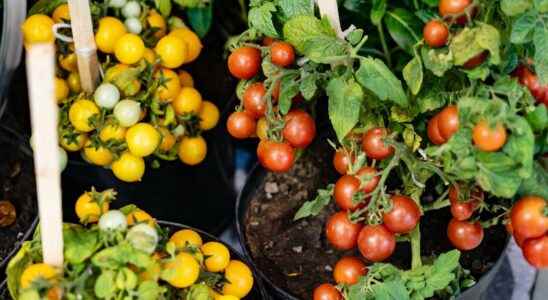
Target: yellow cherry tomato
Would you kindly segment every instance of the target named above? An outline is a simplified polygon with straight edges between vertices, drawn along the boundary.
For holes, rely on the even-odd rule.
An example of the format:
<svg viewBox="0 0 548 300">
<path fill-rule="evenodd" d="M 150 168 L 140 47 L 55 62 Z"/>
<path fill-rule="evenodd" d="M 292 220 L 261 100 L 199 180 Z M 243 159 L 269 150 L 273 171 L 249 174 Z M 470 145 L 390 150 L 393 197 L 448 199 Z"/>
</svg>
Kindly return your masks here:
<svg viewBox="0 0 548 300">
<path fill-rule="evenodd" d="M 80 196 L 76 202 L 75 206 L 75 210 L 78 217 L 81 223 L 94 223 L 98 221 L 100 216 L 105 213 L 109 210 L 109 201 L 104 201 L 100 208 L 98 202 L 93 200 L 90 192 L 85 192 Z"/>
<path fill-rule="evenodd" d="M 133 34 L 127 33 L 122 36 L 119 39 L 115 44 L 114 49 L 114 53 L 116 57 L 121 63 L 130 65 L 136 63 L 143 58 L 145 51 L 145 46 L 143 41 L 140 36 Z"/>
<path fill-rule="evenodd" d="M 239 298 L 244 298 L 252 289 L 254 280 L 253 275 L 251 271 L 247 265 L 240 261 L 236 260 L 232 260 L 228 265 L 225 270 L 225 277 L 228 281 L 223 287 L 223 294 L 235 296 Z"/>
<path fill-rule="evenodd" d="M 84 155 L 87 160 L 91 163 L 100 166 L 106 166 L 110 165 L 114 157 L 111 151 L 105 147 L 101 146 L 96 147 L 92 145 L 91 141 L 88 140 L 85 145 L 84 150 Z"/>
<path fill-rule="evenodd" d="M 99 20 L 99 26 L 95 38 L 98 49 L 103 52 L 110 54 L 114 52 L 115 45 L 120 38 L 127 33 L 126 27 L 119 19 L 112 17 L 104 17 Z"/>
<path fill-rule="evenodd" d="M 68 96 L 69 94 L 69 88 L 68 84 L 65 80 L 61 78 L 56 77 L 54 78 L 55 92 L 55 97 L 57 101 L 58 104 L 62 103 Z"/>
<path fill-rule="evenodd" d="M 119 179 L 125 182 L 137 182 L 141 180 L 144 174 L 145 170 L 145 163 L 142 157 L 134 155 L 129 152 L 124 152 L 120 157 L 120 158 L 112 163 L 111 168 L 115 176 Z"/>
<path fill-rule="evenodd" d="M 191 62 L 197 59 L 199 56 L 203 47 L 201 41 L 197 35 L 191 30 L 187 28 L 179 28 L 170 32 L 170 34 L 180 38 L 186 43 L 188 50 L 187 59 L 185 60 L 185 64 Z"/>
<path fill-rule="evenodd" d="M 268 129 L 268 125 L 267 121 L 265 117 L 261 117 L 257 122 L 256 131 L 256 135 L 262 140 L 267 140 L 268 138 L 267 133 Z"/>
<path fill-rule="evenodd" d="M 200 135 L 196 137 L 184 137 L 181 141 L 178 151 L 178 156 L 182 162 L 188 165 L 196 165 L 200 163 L 205 159 L 207 152 L 207 145 L 205 141 Z"/>
<path fill-rule="evenodd" d="M 191 87 L 183 87 L 177 97 L 173 100 L 171 104 L 175 110 L 176 114 L 181 115 L 190 113 L 199 114 L 202 104 L 202 97 L 200 93 L 195 89 Z"/>
<path fill-rule="evenodd" d="M 54 21 L 48 16 L 41 14 L 36 14 L 27 18 L 22 25 L 22 31 L 24 39 L 25 44 L 29 45 L 35 43 L 50 43 L 54 41 L 54 36 L 52 28 Z"/>
<path fill-rule="evenodd" d="M 146 222 L 151 226 L 155 224 L 155 222 L 151 215 L 141 209 L 136 209 L 130 213 L 126 216 L 126 219 L 129 226 L 133 225 L 137 223 L 141 223 Z"/>
<path fill-rule="evenodd" d="M 21 288 L 24 289 L 28 288 L 35 282 L 40 279 L 49 281 L 53 279 L 60 274 L 59 273 L 58 270 L 51 266 L 47 264 L 43 263 L 35 263 L 37 264 L 32 264 L 25 268 L 21 276 L 20 281 Z"/>
<path fill-rule="evenodd" d="M 148 62 L 148 63 L 153 64 L 156 62 L 156 56 L 155 52 L 151 49 L 150 48 L 146 48 L 144 54 L 143 58 Z"/>
<path fill-rule="evenodd" d="M 162 267 L 158 259 L 153 259 L 153 262 L 143 272 L 139 273 L 139 279 L 142 281 L 152 281 L 156 282 L 159 280 Z"/>
<path fill-rule="evenodd" d="M 94 117 L 99 117 L 100 111 L 96 104 L 92 101 L 85 99 L 81 99 L 74 102 L 71 106 L 69 110 L 69 119 L 74 128 L 78 131 L 83 132 L 89 132 L 95 129 L 95 125 L 90 121 Z"/>
<path fill-rule="evenodd" d="M 177 37 L 172 35 L 168 35 L 160 39 L 155 48 L 155 51 L 161 61 L 162 66 L 173 69 L 181 66 L 185 62 L 187 58 L 188 52 L 187 46 L 183 40 Z"/>
<path fill-rule="evenodd" d="M 194 284 L 197 280 L 199 276 L 200 272 L 200 267 L 198 263 L 193 256 L 187 253 L 181 252 L 174 258 L 169 261 L 165 264 L 163 269 L 169 271 L 165 273 L 170 275 L 163 278 L 170 284 L 175 287 L 180 288 L 184 288 L 189 287 Z"/>
<path fill-rule="evenodd" d="M 228 248 L 224 244 L 217 242 L 209 242 L 204 244 L 201 248 L 203 255 L 206 257 L 205 262 L 205 266 L 208 272 L 220 272 L 224 270 L 228 265 L 230 261 L 230 253 Z"/>
<path fill-rule="evenodd" d="M 179 72 L 179 76 L 180 82 L 182 87 L 194 87 L 194 82 L 193 78 L 190 73 L 184 70 L 182 70 Z"/>
<path fill-rule="evenodd" d="M 157 38 L 162 38 L 166 33 L 167 25 L 165 19 L 159 14 L 154 10 L 151 10 L 148 16 L 147 17 L 147 22 L 150 28 L 153 28 L 157 30 L 153 35 Z"/>
<path fill-rule="evenodd" d="M 59 138 L 61 147 L 67 151 L 71 152 L 75 152 L 78 151 L 83 148 L 88 138 L 86 134 L 84 133 L 74 133 L 76 134 L 72 137 L 71 138 L 71 134 L 60 134 Z"/>
<path fill-rule="evenodd" d="M 174 243 L 177 249 L 181 249 L 186 247 L 188 246 L 201 247 L 203 242 L 201 236 L 196 232 L 192 230 L 188 229 L 183 229 L 176 232 L 170 237 L 169 241 Z"/>
<path fill-rule="evenodd" d="M 75 53 L 71 53 L 67 55 L 61 55 L 58 60 L 60 67 L 69 72 L 76 72 L 78 71 L 77 66 L 77 58 Z"/>
<path fill-rule="evenodd" d="M 168 129 L 164 127 L 159 127 L 159 131 L 162 137 L 161 139 L 161 143 L 159 147 L 161 151 L 167 152 L 171 150 L 175 144 L 176 140 L 174 136 Z"/>
<path fill-rule="evenodd" d="M 74 72 L 70 73 L 67 79 L 67 82 L 71 91 L 75 93 L 80 93 L 82 89 L 81 86 L 80 77 L 78 73 L 77 72 Z"/>
<path fill-rule="evenodd" d="M 202 104 L 200 111 L 198 115 L 200 119 L 200 128 L 203 130 L 209 130 L 215 127 L 219 121 L 220 113 L 216 105 L 211 102 L 207 101 L 203 101 Z"/>
<path fill-rule="evenodd" d="M 69 8 L 68 4 L 62 4 L 57 7 L 53 12 L 52 16 L 53 20 L 55 23 L 59 23 L 70 22 L 70 15 Z"/>
<path fill-rule="evenodd" d="M 101 141 L 106 142 L 110 140 L 114 140 L 121 141 L 125 140 L 125 137 L 127 129 L 114 122 L 109 122 L 102 128 L 99 134 L 99 137 Z"/>
<path fill-rule="evenodd" d="M 135 79 L 130 81 L 126 80 L 122 80 L 125 72 L 129 70 L 129 66 L 124 64 L 117 64 L 109 68 L 108 68 L 105 74 L 104 80 L 111 83 L 115 84 L 123 95 L 127 97 L 136 95 L 141 89 L 141 82 L 137 79 Z"/>
<path fill-rule="evenodd" d="M 140 157 L 144 157 L 149 155 L 153 153 L 158 147 L 160 143 L 161 137 L 160 133 L 151 125 L 147 123 L 139 123 L 134 125 L 127 130 L 126 136 L 126 140 L 128 149 L 132 154 Z"/>
<path fill-rule="evenodd" d="M 241 300 L 237 297 L 232 295 L 221 295 L 214 299 L 217 300 Z"/>
<path fill-rule="evenodd" d="M 176 97 L 179 93 L 181 89 L 181 85 L 177 73 L 171 70 L 166 68 L 162 68 L 154 74 L 154 78 L 159 80 L 163 80 L 162 85 L 160 85 L 156 91 L 156 97 L 163 102 L 169 102 Z"/>
</svg>

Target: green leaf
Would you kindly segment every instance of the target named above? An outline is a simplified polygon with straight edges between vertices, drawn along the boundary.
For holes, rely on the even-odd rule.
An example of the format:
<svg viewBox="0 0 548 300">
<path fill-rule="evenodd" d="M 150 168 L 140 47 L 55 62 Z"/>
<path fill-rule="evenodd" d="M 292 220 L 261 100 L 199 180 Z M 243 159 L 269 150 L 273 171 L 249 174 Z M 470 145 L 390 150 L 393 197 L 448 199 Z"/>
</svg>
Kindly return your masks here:
<svg viewBox="0 0 548 300">
<path fill-rule="evenodd" d="M 515 44 L 521 44 L 526 43 L 531 41 L 533 36 L 533 30 L 535 27 L 537 19 L 537 14 L 533 11 L 531 11 L 522 15 L 517 19 L 515 21 L 512 25 L 512 29 L 510 39 L 511 42 Z"/>
<path fill-rule="evenodd" d="M 280 0 L 279 5 L 286 18 L 291 18 L 300 15 L 313 15 L 314 11 L 313 2 L 306 0 Z"/>
<path fill-rule="evenodd" d="M 402 8 L 397 8 L 386 13 L 385 22 L 389 33 L 393 40 L 404 50 L 411 55 L 413 55 L 413 46 L 421 40 L 422 26 L 422 22 L 411 12 Z"/>
<path fill-rule="evenodd" d="M 516 16 L 528 10 L 532 5 L 532 1 L 530 0 L 501 0 L 501 8 L 504 13 L 508 16 Z"/>
<path fill-rule="evenodd" d="M 477 27 L 471 28 L 467 27 L 464 29 L 454 37 L 449 46 L 450 51 L 454 54 L 454 64 L 460 66 L 464 65 L 467 61 L 485 51 L 490 53 L 488 60 L 490 64 L 496 65 L 500 63 L 500 35 L 497 29 L 489 24 L 479 23 Z"/>
<path fill-rule="evenodd" d="M 359 43 L 363 38 L 365 33 L 363 29 L 354 29 L 346 38 L 346 39 L 350 44 L 354 46 L 359 44 Z"/>
<path fill-rule="evenodd" d="M 431 7 L 437 7 L 439 4 L 439 0 L 422 0 L 422 2 Z"/>
<path fill-rule="evenodd" d="M 541 132 L 546 129 L 548 128 L 548 110 L 545 105 L 540 105 L 536 106 L 534 111 L 529 112 L 526 117 L 527 120 L 534 132 Z"/>
<path fill-rule="evenodd" d="M 420 147 L 422 141 L 422 137 L 416 133 L 413 127 L 409 125 L 406 125 L 402 135 L 404 142 L 413 152 L 417 151 Z"/>
<path fill-rule="evenodd" d="M 26 268 L 33 263 L 30 251 L 31 251 L 31 242 L 24 242 L 19 250 L 16 255 L 12 257 L 8 263 L 6 270 L 7 280 L 7 287 L 11 296 L 15 299 L 17 299 L 16 296 L 20 288 L 20 282 L 21 276 Z"/>
<path fill-rule="evenodd" d="M 316 73 L 312 73 L 312 74 L 305 75 L 301 80 L 299 88 L 300 92 L 305 99 L 307 100 L 311 100 L 315 95 L 318 89 L 317 85 L 316 83 L 318 79 L 318 75 Z"/>
<path fill-rule="evenodd" d="M 433 265 L 433 272 L 439 272 L 450 273 L 454 271 L 459 265 L 460 255 L 461 255 L 460 251 L 455 249 L 455 250 L 450 251 L 442 254 L 436 259 Z"/>
<path fill-rule="evenodd" d="M 506 124 L 512 133 L 510 134 L 506 143 L 502 150 L 505 153 L 516 162 L 516 166 L 514 170 L 520 178 L 527 178 L 532 174 L 534 149 L 535 142 L 534 135 L 530 126 L 524 117 L 517 116 L 513 116 L 507 119 Z"/>
<path fill-rule="evenodd" d="M 373 2 L 370 16 L 371 20 L 371 21 L 375 26 L 379 26 L 385 14 L 387 5 L 387 1 L 385 0 L 373 0 Z"/>
<path fill-rule="evenodd" d="M 137 292 L 138 296 L 138 300 L 153 300 L 160 299 L 160 295 L 162 294 L 163 290 L 156 282 L 152 281 L 143 281 L 139 286 Z"/>
<path fill-rule="evenodd" d="M 104 270 L 99 276 L 96 281 L 94 289 L 95 291 L 95 295 L 99 298 L 109 298 L 109 299 L 113 297 L 116 290 L 115 281 L 115 275 L 114 271 L 108 270 Z"/>
<path fill-rule="evenodd" d="M 156 9 L 157 9 L 164 18 L 169 16 L 171 14 L 172 6 L 171 0 L 154 0 Z"/>
<path fill-rule="evenodd" d="M 73 264 L 78 264 L 82 263 L 93 255 L 98 248 L 100 247 L 99 234 L 97 230 L 89 230 L 79 225 L 65 225 L 63 229 L 64 247 L 64 257 L 67 262 Z"/>
<path fill-rule="evenodd" d="M 535 8 L 541 13 L 547 13 L 548 11 L 548 0 L 534 0 Z"/>
<path fill-rule="evenodd" d="M 362 58 L 360 61 L 360 67 L 356 73 L 356 78 L 361 85 L 374 93 L 380 100 L 384 101 L 389 100 L 400 106 L 404 107 L 408 106 L 408 100 L 402 86 L 401 82 L 380 59 L 368 58 Z"/>
<path fill-rule="evenodd" d="M 283 31 L 285 41 L 286 39 L 291 44 L 301 53 L 303 52 L 306 41 L 312 38 L 325 36 L 336 37 L 336 34 L 329 23 L 326 19 L 320 20 L 313 16 L 301 15 L 292 18 L 284 24 Z"/>
<path fill-rule="evenodd" d="M 208 33 L 210 29 L 212 24 L 213 12 L 213 3 L 204 7 L 195 7 L 186 9 L 186 14 L 188 18 L 189 23 L 192 28 L 201 39 Z"/>
<path fill-rule="evenodd" d="M 297 82 L 298 74 L 291 73 L 282 77 L 281 82 L 281 89 L 279 98 L 279 106 L 280 112 L 283 116 L 290 110 L 293 98 L 298 94 L 299 90 L 299 85 Z"/>
<path fill-rule="evenodd" d="M 539 22 L 535 30 L 534 34 L 535 56 L 534 54 L 535 70 L 537 75 L 539 79 L 540 84 L 548 84 L 548 24 L 545 22 Z"/>
<path fill-rule="evenodd" d="M 403 76 L 405 80 L 413 95 L 417 95 L 421 88 L 423 80 L 423 74 L 422 63 L 420 57 L 416 56 L 403 68 Z"/>
<path fill-rule="evenodd" d="M 489 67 L 483 64 L 470 70 L 466 69 L 462 71 L 467 75 L 469 79 L 474 80 L 479 80 L 483 81 L 489 76 L 490 72 L 490 71 Z"/>
<path fill-rule="evenodd" d="M 372 288 L 374 296 L 374 299 L 379 300 L 406 300 L 410 299 L 409 293 L 406 288 L 404 282 L 400 279 L 395 279 L 393 280 L 373 285 Z"/>
<path fill-rule="evenodd" d="M 535 162 L 532 175 L 524 180 L 523 181 L 517 193 L 521 196 L 528 196 L 532 195 L 541 197 L 548 200 L 548 189 L 546 188 L 548 185 L 548 171 L 541 166 L 538 162 Z"/>
<path fill-rule="evenodd" d="M 274 37 L 279 37 L 278 33 L 274 25 L 273 20 L 273 12 L 276 12 L 276 8 L 274 4 L 268 1 L 259 7 L 255 7 L 250 10 L 248 16 L 249 22 L 249 26 L 255 28 L 260 32 L 267 36 Z"/>
<path fill-rule="evenodd" d="M 431 49 L 424 46 L 421 50 L 421 54 L 424 64 L 425 68 L 431 71 L 435 76 L 441 77 L 449 70 L 453 67 L 453 55 L 451 51 L 447 48 Z"/>
<path fill-rule="evenodd" d="M 479 170 L 478 174 L 476 176 L 476 180 L 482 189 L 498 197 L 510 198 L 515 195 L 521 183 L 521 179 L 514 169 L 516 165 L 513 159 L 512 159 L 502 152 L 479 152 L 476 156 L 478 162 Z"/>
<path fill-rule="evenodd" d="M 347 43 L 340 39 L 336 37 L 328 36 L 317 36 L 306 40 L 303 45 L 302 53 L 312 61 L 318 63 L 323 63 L 328 64 L 347 58 L 349 48 Z"/>
<path fill-rule="evenodd" d="M 314 200 L 305 202 L 297 212 L 294 217 L 294 221 L 311 216 L 315 216 L 319 214 L 323 209 L 326 206 L 330 203 L 333 192 L 334 185 L 330 184 L 332 185 L 327 186 L 327 189 L 319 189 L 318 194 Z"/>
<path fill-rule="evenodd" d="M 67 2 L 67 0 L 39 0 L 32 6 L 28 13 L 28 17 L 29 16 L 36 14 L 40 14 L 51 15 L 51 14 L 55 9 L 56 8 L 62 4 L 68 3 Z"/>
<path fill-rule="evenodd" d="M 329 99 L 328 104 L 329 118 L 340 142 L 342 141 L 354 126 L 358 123 L 360 114 L 361 106 L 364 96 L 361 86 L 353 79 L 346 80 L 339 77 L 335 77 L 329 81 L 326 90 Z"/>
</svg>

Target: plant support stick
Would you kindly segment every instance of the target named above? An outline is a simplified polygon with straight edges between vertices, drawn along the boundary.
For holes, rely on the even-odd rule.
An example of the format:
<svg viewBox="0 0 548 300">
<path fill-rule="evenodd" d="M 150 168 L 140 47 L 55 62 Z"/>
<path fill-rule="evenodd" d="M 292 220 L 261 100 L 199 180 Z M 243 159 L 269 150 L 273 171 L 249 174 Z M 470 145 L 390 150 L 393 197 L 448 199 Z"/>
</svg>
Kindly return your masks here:
<svg viewBox="0 0 548 300">
<path fill-rule="evenodd" d="M 29 90 L 32 130 L 34 142 L 34 160 L 39 211 L 43 258 L 45 263 L 59 267 L 63 266 L 62 208 L 61 201 L 60 168 L 57 124 L 58 120 L 58 111 L 54 91 L 54 62 L 55 52 L 53 44 L 39 44 L 30 46 L 27 52 L 27 77 Z"/>
<path fill-rule="evenodd" d="M 329 20 L 332 26 L 335 30 L 339 38 L 343 38 L 343 34 L 341 26 L 338 8 L 337 1 L 335 0 L 316 0 L 319 9 L 322 16 L 326 16 Z"/>
</svg>

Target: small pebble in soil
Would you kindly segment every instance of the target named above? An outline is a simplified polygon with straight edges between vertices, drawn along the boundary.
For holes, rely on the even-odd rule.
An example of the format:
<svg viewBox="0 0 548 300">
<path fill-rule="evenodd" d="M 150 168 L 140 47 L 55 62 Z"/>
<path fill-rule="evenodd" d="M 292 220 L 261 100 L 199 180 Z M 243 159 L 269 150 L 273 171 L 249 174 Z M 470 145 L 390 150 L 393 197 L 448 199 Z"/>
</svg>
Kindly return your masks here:
<svg viewBox="0 0 548 300">
<path fill-rule="evenodd" d="M 277 183 L 273 182 L 268 182 L 265 184 L 265 188 L 264 188 L 266 193 L 271 195 L 279 192 L 279 187 Z"/>
<path fill-rule="evenodd" d="M 295 246 L 297 247 L 292 247 L 292 250 L 296 253 L 301 253 L 303 249 L 303 247 L 301 246 Z"/>
<path fill-rule="evenodd" d="M 325 265 L 324 269 L 328 272 L 332 272 L 333 270 L 333 268 L 329 265 Z"/>
</svg>

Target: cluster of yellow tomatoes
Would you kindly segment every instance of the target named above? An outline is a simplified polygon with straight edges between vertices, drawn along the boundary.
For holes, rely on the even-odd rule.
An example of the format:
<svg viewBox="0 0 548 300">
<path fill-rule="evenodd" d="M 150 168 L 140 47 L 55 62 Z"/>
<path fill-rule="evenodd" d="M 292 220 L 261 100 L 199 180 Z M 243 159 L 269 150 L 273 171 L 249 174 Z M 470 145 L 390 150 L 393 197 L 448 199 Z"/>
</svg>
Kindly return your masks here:
<svg viewBox="0 0 548 300">
<path fill-rule="evenodd" d="M 135 266 L 127 265 L 127 272 L 135 274 L 136 280 L 141 282 L 148 281 L 166 283 L 174 289 L 200 290 L 203 296 L 198 299 L 231 300 L 238 300 L 247 296 L 253 288 L 254 282 L 253 274 L 249 267 L 241 261 L 231 258 L 230 250 L 221 242 L 213 241 L 204 241 L 198 232 L 190 229 L 182 229 L 173 233 L 169 238 L 165 237 L 165 242 L 161 242 L 160 233 L 161 229 L 154 219 L 146 212 L 134 206 L 129 210 L 123 208 L 119 210 L 111 209 L 109 202 L 115 197 L 115 193 L 112 189 L 99 192 L 94 190 L 83 193 L 77 200 L 75 210 L 82 223 L 88 225 L 93 230 L 98 228 L 99 232 L 107 234 L 122 233 L 132 246 L 152 257 L 152 265 L 144 269 L 140 269 Z M 45 263 L 36 263 L 27 265 L 20 276 L 19 283 L 22 293 L 27 292 L 40 284 L 50 287 L 47 293 L 49 299 L 62 299 L 64 293 L 61 275 L 58 269 Z M 216 280 L 216 284 L 207 283 L 205 279 L 215 273 L 222 280 Z M 153 241 L 152 245 L 144 247 L 143 240 Z M 50 284 L 44 285 L 44 281 Z"/>
<path fill-rule="evenodd" d="M 68 4 L 63 4 L 55 8 L 50 16 L 43 14 L 36 14 L 28 17 L 22 26 L 26 48 L 35 43 L 56 42 L 57 62 L 55 85 L 55 96 L 60 109 L 59 128 L 59 145 L 68 152 L 80 152 L 85 160 L 94 165 L 110 168 L 118 179 L 127 182 L 140 181 L 145 171 L 145 157 L 153 156 L 163 160 L 174 160 L 178 158 L 187 165 L 197 165 L 205 159 L 208 145 L 200 133 L 214 128 L 218 122 L 220 114 L 218 109 L 212 102 L 204 100 L 198 90 L 194 88 L 193 77 L 180 67 L 197 59 L 202 49 L 202 44 L 198 36 L 177 17 L 172 17 L 168 20 L 154 9 L 139 1 L 114 1 L 106 11 L 120 17 L 105 15 L 94 17 L 96 44 L 103 71 L 101 82 L 93 93 L 86 93 L 82 90 L 73 43 L 57 39 L 53 30 L 54 24 L 71 22 Z M 64 34 L 60 28 L 56 34 Z"/>
</svg>

